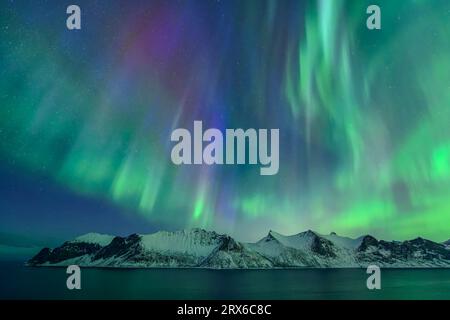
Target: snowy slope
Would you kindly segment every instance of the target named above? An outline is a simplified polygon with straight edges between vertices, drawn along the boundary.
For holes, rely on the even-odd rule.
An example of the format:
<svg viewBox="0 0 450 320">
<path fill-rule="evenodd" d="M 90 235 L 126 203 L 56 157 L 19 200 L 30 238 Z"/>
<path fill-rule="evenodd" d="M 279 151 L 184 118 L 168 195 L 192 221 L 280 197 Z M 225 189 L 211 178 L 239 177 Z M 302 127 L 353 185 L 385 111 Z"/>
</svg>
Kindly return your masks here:
<svg viewBox="0 0 450 320">
<path fill-rule="evenodd" d="M 211 253 L 213 249 L 217 247 L 221 243 L 222 239 L 220 235 L 214 232 L 210 232 L 199 229 L 194 229 L 190 230 L 185 230 L 173 232 L 161 231 L 148 235 L 141 235 L 141 241 L 142 245 L 146 250 L 151 251 L 179 253 L 188 253 L 195 256 L 201 257 L 205 257 Z"/>
<path fill-rule="evenodd" d="M 293 235 L 289 236 L 285 236 L 270 230 L 269 235 L 273 237 L 283 245 L 292 248 L 300 250 L 309 250 L 311 247 L 315 237 L 315 235 L 312 231 L 308 231 Z"/>
<path fill-rule="evenodd" d="M 262 256 L 266 257 L 270 262 L 271 260 L 273 266 L 280 267 L 295 267 L 318 266 L 317 262 L 309 257 L 303 252 L 291 246 L 286 246 L 285 243 L 289 243 L 288 238 L 270 230 L 268 235 L 256 243 L 248 243 L 244 245 L 251 250 L 258 253 Z"/>
<path fill-rule="evenodd" d="M 361 245 L 357 250 L 356 257 L 360 265 L 363 266 L 374 263 L 384 267 L 450 267 L 450 249 L 444 245 L 427 240 L 419 237 L 415 239 L 401 242 L 397 241 L 390 242 L 381 240 L 379 241 L 372 237 L 366 236 Z"/>
<path fill-rule="evenodd" d="M 98 244 L 102 246 L 105 246 L 109 244 L 114 238 L 114 236 L 96 233 L 90 233 L 83 235 L 76 238 L 71 242 L 81 242 L 85 243 Z"/>
<path fill-rule="evenodd" d="M 329 235 L 319 235 L 322 237 L 332 242 L 337 246 L 342 247 L 340 248 L 345 248 L 353 250 L 357 249 L 360 245 L 364 237 L 363 236 L 355 239 L 347 237 L 340 236 L 333 232 Z"/>
</svg>

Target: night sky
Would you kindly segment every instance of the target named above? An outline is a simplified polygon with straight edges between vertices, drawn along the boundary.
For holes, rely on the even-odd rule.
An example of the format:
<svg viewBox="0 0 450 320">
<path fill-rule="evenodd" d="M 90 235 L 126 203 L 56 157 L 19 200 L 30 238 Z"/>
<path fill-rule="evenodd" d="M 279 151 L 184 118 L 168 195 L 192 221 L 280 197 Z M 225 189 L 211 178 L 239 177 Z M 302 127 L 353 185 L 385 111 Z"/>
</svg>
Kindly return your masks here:
<svg viewBox="0 0 450 320">
<path fill-rule="evenodd" d="M 218 0 L 214 1 L 81 1 L 5 1 L 0 2 L 0 233 L 41 238 L 68 238 L 91 231 L 122 235 L 197 227 L 230 234 L 241 240 L 255 241 L 272 229 L 287 235 L 310 229 L 327 234 L 333 231 L 350 237 L 368 233 L 380 238 L 400 240 L 422 236 L 439 242 L 450 238 L 450 4 L 449 0 L 307 1 Z M 170 161 L 172 130 L 182 127 L 192 130 L 194 120 L 202 120 L 204 128 L 280 128 L 280 167 L 277 176 L 260 176 L 259 165 L 177 166 Z M 366 6 L 377 3 L 382 9 L 382 31 L 366 29 Z M 82 30 L 69 31 L 66 27 L 66 7 L 72 3 L 81 6 Z"/>
</svg>

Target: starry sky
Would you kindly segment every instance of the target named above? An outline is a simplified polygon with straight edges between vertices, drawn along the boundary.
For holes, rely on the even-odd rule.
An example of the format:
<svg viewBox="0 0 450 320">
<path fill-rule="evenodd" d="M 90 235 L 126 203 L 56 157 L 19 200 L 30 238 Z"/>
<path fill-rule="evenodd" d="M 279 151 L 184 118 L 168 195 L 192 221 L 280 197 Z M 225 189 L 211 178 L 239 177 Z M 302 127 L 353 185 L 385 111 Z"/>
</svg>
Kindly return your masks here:
<svg viewBox="0 0 450 320">
<path fill-rule="evenodd" d="M 236 0 L 148 1 L 128 0 L 24 1 L 3 0 L 0 7 L 0 233 L 41 239 L 66 238 L 92 231 L 121 235 L 196 227 L 228 233 L 243 241 L 256 241 L 271 229 L 288 235 L 306 230 L 354 236 L 370 233 L 379 238 L 400 240 L 422 236 L 439 242 L 450 238 L 450 2 L 446 0 L 370 1 L 316 0 L 304 1 Z M 277 176 L 260 176 L 258 165 L 214 166 L 203 165 L 177 166 L 171 162 L 171 131 L 179 127 L 192 129 L 194 120 L 202 120 L 204 128 L 280 128 L 280 167 Z M 82 30 L 69 31 L 66 27 L 66 7 L 72 3 L 81 6 Z M 382 8 L 382 30 L 366 29 L 366 6 L 376 3 Z"/>
</svg>

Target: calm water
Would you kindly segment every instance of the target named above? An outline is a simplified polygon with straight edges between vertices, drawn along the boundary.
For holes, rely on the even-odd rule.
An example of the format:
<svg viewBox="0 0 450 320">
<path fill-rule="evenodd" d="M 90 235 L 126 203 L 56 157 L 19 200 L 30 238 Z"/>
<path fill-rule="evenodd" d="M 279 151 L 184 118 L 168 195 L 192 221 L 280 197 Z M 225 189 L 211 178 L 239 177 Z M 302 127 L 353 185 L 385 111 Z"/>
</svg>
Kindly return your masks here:
<svg viewBox="0 0 450 320">
<path fill-rule="evenodd" d="M 35 268 L 25 267 L 20 263 L 0 262 L 0 298 L 5 299 L 135 299 L 450 299 L 450 269 L 418 269 L 382 270 L 382 291 L 368 291 L 365 285 L 367 277 L 364 269 L 336 269 L 320 270 L 316 269 L 276 270 L 221 270 L 179 269 L 135 269 L 131 270 L 103 269 L 82 269 L 82 290 L 68 291 L 65 285 L 67 277 L 64 268 Z"/>
</svg>

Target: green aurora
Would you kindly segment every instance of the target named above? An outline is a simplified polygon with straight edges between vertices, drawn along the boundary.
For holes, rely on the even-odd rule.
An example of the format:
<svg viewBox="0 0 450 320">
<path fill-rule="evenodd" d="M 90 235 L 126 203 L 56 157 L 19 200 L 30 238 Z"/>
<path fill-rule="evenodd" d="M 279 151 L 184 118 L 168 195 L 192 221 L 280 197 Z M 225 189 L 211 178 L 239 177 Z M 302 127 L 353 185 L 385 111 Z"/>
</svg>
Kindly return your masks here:
<svg viewBox="0 0 450 320">
<path fill-rule="evenodd" d="M 382 11 L 382 30 L 366 29 L 366 8 L 372 1 L 226 1 L 222 3 L 197 1 L 176 2 L 134 1 L 124 10 L 116 3 L 79 1 L 84 13 L 82 31 L 66 31 L 64 5 L 44 3 L 39 10 L 31 10 L 25 1 L 0 4 L 0 163 L 13 171 L 32 176 L 43 176 L 80 197 L 101 199 L 145 221 L 149 225 L 162 224 L 170 228 L 201 227 L 229 233 L 243 240 L 254 240 L 272 229 L 287 234 L 312 229 L 322 233 L 336 232 L 350 237 L 369 233 L 381 238 L 402 240 L 420 235 L 438 241 L 448 240 L 450 232 L 450 2 L 446 0 L 376 1 Z M 250 166 L 174 166 L 170 160 L 170 133 L 177 127 L 191 127 L 194 120 L 203 120 L 211 128 L 280 128 L 280 172 L 274 177 L 261 176 Z M 64 212 L 54 212 L 55 219 L 64 220 Z M 7 217 L 1 216 L 2 225 L 7 226 Z"/>
</svg>

